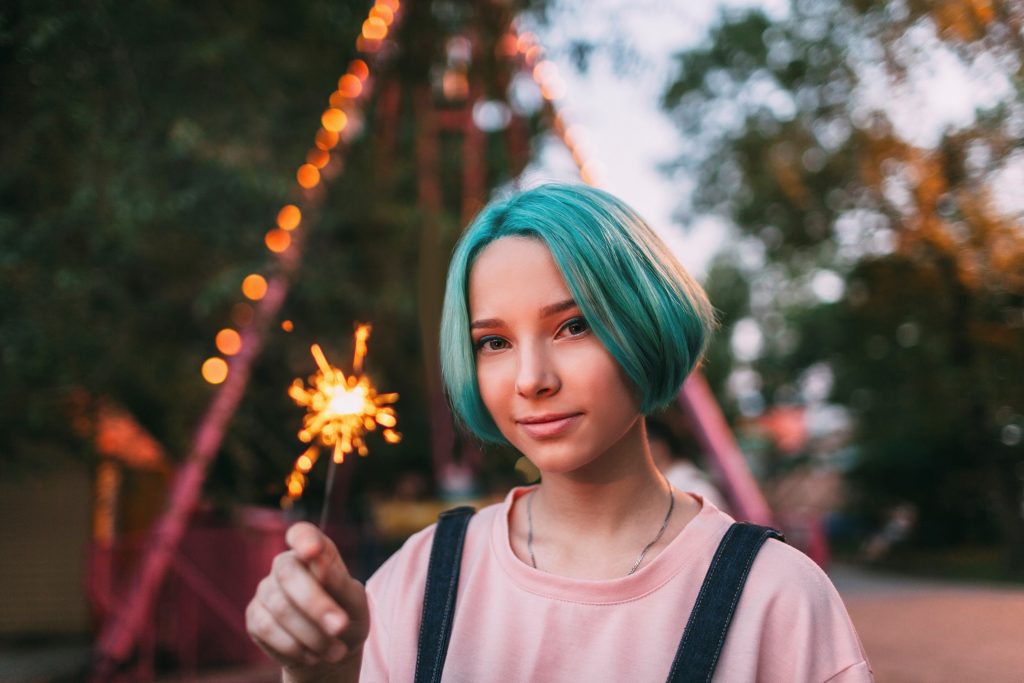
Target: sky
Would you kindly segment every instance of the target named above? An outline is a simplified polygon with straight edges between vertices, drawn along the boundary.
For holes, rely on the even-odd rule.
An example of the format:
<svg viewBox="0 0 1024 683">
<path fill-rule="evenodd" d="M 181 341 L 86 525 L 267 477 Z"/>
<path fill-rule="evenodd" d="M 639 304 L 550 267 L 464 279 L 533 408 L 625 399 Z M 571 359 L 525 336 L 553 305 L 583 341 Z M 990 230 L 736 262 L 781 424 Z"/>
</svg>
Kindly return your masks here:
<svg viewBox="0 0 1024 683">
<path fill-rule="evenodd" d="M 686 268 L 699 278 L 704 275 L 710 259 L 722 243 L 729 228 L 712 217 L 684 227 L 672 217 L 682 198 L 692 190 L 692 180 L 670 177 L 659 167 L 672 161 L 675 152 L 681 148 L 680 133 L 659 107 L 660 96 L 673 73 L 673 55 L 684 49 L 696 46 L 705 36 L 721 6 L 762 6 L 771 14 L 785 12 L 785 2 L 652 2 L 648 0 L 561 0 L 552 11 L 547 27 L 530 26 L 561 70 L 567 90 L 558 107 L 568 121 L 582 126 L 584 144 L 597 168 L 599 185 L 622 198 L 639 212 L 665 240 Z M 571 158 L 556 138 L 544 146 L 526 181 L 574 180 L 578 177 Z M 575 39 L 606 43 L 610 34 L 630 56 L 626 69 L 617 69 L 610 55 L 598 52 L 592 60 L 586 74 L 577 73 L 564 50 Z"/>
<path fill-rule="evenodd" d="M 684 226 L 673 214 L 693 188 L 696 178 L 670 177 L 661 169 L 682 147 L 679 131 L 659 107 L 660 96 L 673 73 L 675 53 L 699 45 L 722 8 L 760 7 L 771 17 L 786 16 L 787 0 L 714 0 L 710 2 L 630 0 L 561 0 L 555 3 L 546 26 L 527 23 L 526 28 L 536 33 L 567 84 L 557 108 L 569 122 L 580 126 L 589 159 L 598 167 L 597 183 L 627 201 L 659 232 L 686 268 L 702 279 L 712 257 L 730 236 L 730 226 L 715 217 L 704 217 Z M 1013 92 L 1009 81 L 985 65 L 965 65 L 939 47 L 933 32 L 921 31 L 906 38 L 929 48 L 929 58 L 916 65 L 911 82 L 894 97 L 879 69 L 862 94 L 865 104 L 887 109 L 898 132 L 911 142 L 925 146 L 934 144 L 944 127 L 969 124 L 977 106 L 988 106 Z M 573 161 L 559 141 L 551 137 L 528 172 L 526 183 L 578 179 Z M 1024 211 L 1024 200 L 1017 188 L 1024 175 L 1024 159 L 1002 177 L 996 194 L 1007 212 Z M 584 75 L 575 70 L 565 47 L 577 40 L 614 44 L 620 59 L 598 50 Z"/>
</svg>

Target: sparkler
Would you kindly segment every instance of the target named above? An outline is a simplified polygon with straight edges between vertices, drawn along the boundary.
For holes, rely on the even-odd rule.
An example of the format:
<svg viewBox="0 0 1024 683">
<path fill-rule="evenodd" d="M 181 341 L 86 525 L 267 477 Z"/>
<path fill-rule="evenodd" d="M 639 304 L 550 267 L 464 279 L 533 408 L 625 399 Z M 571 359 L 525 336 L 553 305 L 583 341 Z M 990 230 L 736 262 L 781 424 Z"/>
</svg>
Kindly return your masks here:
<svg viewBox="0 0 1024 683">
<path fill-rule="evenodd" d="M 369 454 L 364 435 L 381 425 L 383 438 L 389 443 L 398 443 L 402 437 L 394 428 L 397 423 L 394 407 L 389 406 L 398 400 L 398 393 L 379 394 L 367 376 L 361 373 L 371 327 L 366 323 L 356 328 L 352 373 L 346 377 L 342 370 L 329 363 L 318 344 L 312 345 L 311 351 L 319 371 L 310 377 L 308 386 L 300 379 L 294 380 L 288 391 L 289 396 L 299 405 L 307 408 L 302 428 L 298 433 L 299 440 L 310 445 L 295 461 L 292 471 L 285 480 L 287 492 L 282 501 L 283 506 L 289 506 L 302 495 L 308 480 L 308 474 L 319 458 L 321 446 L 333 448 L 333 456 L 329 466 L 320 526 L 325 524 L 337 464 L 343 463 L 345 455 L 355 451 L 361 456 Z"/>
</svg>

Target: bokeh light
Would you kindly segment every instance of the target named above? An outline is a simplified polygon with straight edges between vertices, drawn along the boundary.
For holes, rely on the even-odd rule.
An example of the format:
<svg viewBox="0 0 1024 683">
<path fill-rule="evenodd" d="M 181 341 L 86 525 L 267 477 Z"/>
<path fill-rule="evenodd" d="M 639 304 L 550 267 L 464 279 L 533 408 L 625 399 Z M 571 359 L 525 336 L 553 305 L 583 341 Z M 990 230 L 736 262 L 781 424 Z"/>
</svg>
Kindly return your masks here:
<svg viewBox="0 0 1024 683">
<path fill-rule="evenodd" d="M 279 229 L 272 229 L 266 233 L 265 240 L 265 244 L 270 251 L 276 253 L 281 253 L 287 250 L 291 244 L 291 238 L 289 232 Z"/>
<path fill-rule="evenodd" d="M 276 222 L 280 229 L 291 231 L 298 227 L 302 219 L 301 211 L 296 205 L 290 204 L 285 206 L 278 212 Z"/>
<path fill-rule="evenodd" d="M 219 384 L 225 381 L 228 375 L 228 365 L 224 359 L 217 357 L 211 357 L 204 362 L 201 369 L 201 373 L 204 380 L 211 384 Z"/>
<path fill-rule="evenodd" d="M 362 36 L 368 40 L 381 40 L 387 36 L 388 30 L 387 24 L 379 17 L 372 16 L 363 22 L 362 31 Z"/>
<path fill-rule="evenodd" d="M 356 98 L 361 94 L 363 86 L 361 81 L 358 76 L 349 73 L 344 75 L 339 79 L 337 92 L 341 93 L 344 97 L 351 98 Z"/>
<path fill-rule="evenodd" d="M 324 150 L 317 148 L 312 148 L 307 154 L 306 158 L 307 162 L 320 169 L 324 168 L 330 160 L 330 154 Z"/>
<path fill-rule="evenodd" d="M 225 355 L 229 356 L 237 354 L 241 350 L 242 344 L 241 337 L 238 332 L 230 328 L 224 328 L 218 332 L 215 338 L 215 344 L 218 350 Z"/>
<path fill-rule="evenodd" d="M 300 166 L 296 174 L 296 179 L 300 186 L 306 189 L 311 189 L 317 186 L 320 181 L 320 172 L 314 165 L 306 163 Z"/>
<path fill-rule="evenodd" d="M 333 149 L 337 144 L 339 140 L 339 135 L 335 132 L 329 131 L 325 129 L 321 128 L 317 133 L 315 137 L 315 145 L 320 149 L 327 151 Z"/>
<path fill-rule="evenodd" d="M 337 133 L 344 129 L 347 122 L 347 115 L 341 110 L 333 107 L 326 110 L 321 117 L 321 122 L 325 130 Z"/>
<path fill-rule="evenodd" d="M 262 276 L 258 274 L 251 274 L 242 281 L 242 293 L 249 299 L 255 301 L 261 300 L 266 294 L 268 285 L 266 279 Z"/>
<path fill-rule="evenodd" d="M 348 72 L 357 77 L 361 81 L 365 81 L 369 75 L 369 68 L 365 61 L 357 59 L 349 63 Z"/>
<path fill-rule="evenodd" d="M 377 3 L 370 11 L 370 16 L 381 19 L 386 25 L 390 26 L 394 18 L 394 12 L 387 4 L 381 3 Z"/>
</svg>

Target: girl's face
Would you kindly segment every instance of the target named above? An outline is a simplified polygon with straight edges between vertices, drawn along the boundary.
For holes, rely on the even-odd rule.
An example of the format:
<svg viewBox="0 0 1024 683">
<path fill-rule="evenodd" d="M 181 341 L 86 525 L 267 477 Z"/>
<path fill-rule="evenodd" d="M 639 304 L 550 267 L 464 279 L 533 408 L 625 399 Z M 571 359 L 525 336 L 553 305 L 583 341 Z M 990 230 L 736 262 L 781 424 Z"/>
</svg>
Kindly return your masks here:
<svg viewBox="0 0 1024 683">
<path fill-rule="evenodd" d="M 597 338 L 578 309 L 548 248 L 538 239 L 506 236 L 491 243 L 479 254 L 469 276 L 469 309 L 478 383 L 482 400 L 503 435 L 544 473 L 568 473 L 592 463 L 640 428 L 639 401 L 616 361 Z"/>
</svg>

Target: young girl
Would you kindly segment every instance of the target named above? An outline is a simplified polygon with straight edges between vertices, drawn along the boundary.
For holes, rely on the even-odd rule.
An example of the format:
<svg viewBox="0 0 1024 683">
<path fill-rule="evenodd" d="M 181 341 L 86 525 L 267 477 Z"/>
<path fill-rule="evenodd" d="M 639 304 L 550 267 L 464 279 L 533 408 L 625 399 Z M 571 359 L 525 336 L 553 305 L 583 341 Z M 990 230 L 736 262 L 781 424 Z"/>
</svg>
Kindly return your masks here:
<svg viewBox="0 0 1024 683">
<path fill-rule="evenodd" d="M 740 525 L 702 498 L 673 490 L 654 465 L 647 445 L 644 415 L 669 402 L 700 358 L 714 318 L 707 298 L 655 234 L 627 205 L 604 192 L 581 186 L 546 185 L 490 204 L 468 229 L 455 250 L 449 270 L 441 331 L 442 369 L 452 408 L 464 425 L 484 441 L 512 444 L 542 472 L 541 485 L 513 489 L 502 503 L 469 515 L 455 515 L 414 535 L 364 586 L 350 576 L 334 545 L 311 524 L 295 524 L 286 536 L 291 549 L 278 557 L 247 610 L 248 629 L 255 641 L 284 667 L 286 681 L 667 681 L 870 681 L 871 669 L 841 600 L 826 576 L 807 557 L 776 539 L 760 528 Z"/>
</svg>

